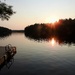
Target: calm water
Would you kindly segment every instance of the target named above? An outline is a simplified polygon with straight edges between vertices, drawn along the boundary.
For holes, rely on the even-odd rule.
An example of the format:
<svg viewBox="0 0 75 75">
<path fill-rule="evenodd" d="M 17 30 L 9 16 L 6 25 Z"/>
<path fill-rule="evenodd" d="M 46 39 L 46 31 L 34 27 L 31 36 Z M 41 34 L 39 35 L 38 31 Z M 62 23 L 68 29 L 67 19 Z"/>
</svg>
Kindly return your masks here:
<svg viewBox="0 0 75 75">
<path fill-rule="evenodd" d="M 75 48 L 74 44 L 69 45 L 67 44 L 60 44 L 59 46 L 58 42 L 55 42 L 57 41 L 53 38 L 49 41 L 35 41 L 34 39 L 30 39 L 26 37 L 25 36 L 23 33 L 14 33 L 8 37 L 2 38 L 0 38 L 0 46 L 4 46 L 8 44 L 10 44 L 14 46 L 16 46 L 17 50 L 17 52 L 13 59 L 11 60 L 12 62 L 11 66 L 9 62 L 8 64 L 3 66 L 0 71 L 0 75 L 75 75 Z"/>
</svg>

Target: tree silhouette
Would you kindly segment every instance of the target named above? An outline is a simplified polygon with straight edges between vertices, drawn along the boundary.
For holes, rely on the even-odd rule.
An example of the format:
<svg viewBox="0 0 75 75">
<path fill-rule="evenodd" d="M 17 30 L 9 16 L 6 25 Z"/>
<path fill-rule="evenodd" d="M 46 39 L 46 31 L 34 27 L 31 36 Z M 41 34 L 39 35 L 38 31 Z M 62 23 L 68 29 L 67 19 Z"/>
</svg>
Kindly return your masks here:
<svg viewBox="0 0 75 75">
<path fill-rule="evenodd" d="M 25 31 L 25 36 L 31 39 L 38 40 L 38 41 L 43 40 L 47 40 L 47 41 L 53 37 L 57 38 L 57 42 L 59 38 L 60 39 L 59 43 L 66 43 L 67 45 L 67 43 L 71 44 L 74 43 L 75 45 L 75 19 L 70 18 L 68 19 L 60 19 L 57 23 L 56 21 L 53 25 L 50 23 L 51 24 L 47 23 L 49 24 L 44 23 L 38 24 L 30 25 L 26 27 L 25 26 L 24 33 Z"/>
<path fill-rule="evenodd" d="M 12 10 L 12 6 L 5 4 L 7 3 L 1 2 L 1 0 L 0 1 L 0 19 L 3 20 L 9 20 L 10 16 L 14 14 L 15 12 Z M 9 35 L 13 32 L 9 29 L 4 27 L 0 27 L 0 37 L 4 37 Z M 5 1 L 6 0 L 4 0 L 4 1 Z"/>
<path fill-rule="evenodd" d="M 8 5 L 5 3 L 0 1 L 0 16 L 1 20 L 9 20 L 10 16 L 14 14 L 15 13 L 12 9 L 12 6 Z"/>
</svg>

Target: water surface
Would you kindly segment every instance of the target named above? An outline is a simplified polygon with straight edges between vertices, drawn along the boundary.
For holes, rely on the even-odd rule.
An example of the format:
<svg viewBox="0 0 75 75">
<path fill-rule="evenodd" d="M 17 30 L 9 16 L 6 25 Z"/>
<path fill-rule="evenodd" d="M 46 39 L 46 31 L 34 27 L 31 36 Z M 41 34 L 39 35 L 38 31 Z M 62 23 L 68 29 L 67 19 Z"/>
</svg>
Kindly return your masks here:
<svg viewBox="0 0 75 75">
<path fill-rule="evenodd" d="M 17 50 L 17 52 L 13 59 L 10 61 L 13 61 L 12 65 L 9 67 L 7 66 L 11 63 L 8 63 L 8 65 L 4 65 L 1 69 L 0 71 L 0 75 L 23 75 L 21 74 L 26 75 L 75 75 L 75 48 L 74 43 L 69 45 L 68 43 L 66 44 L 67 43 L 62 43 L 60 44 L 56 41 L 54 37 L 51 39 L 47 41 L 43 41 L 43 40 L 41 41 L 28 38 L 22 33 L 13 33 L 13 34 L 7 37 L 0 38 L 0 46 L 4 46 L 8 44 L 10 44 L 14 46 L 16 46 Z"/>
</svg>

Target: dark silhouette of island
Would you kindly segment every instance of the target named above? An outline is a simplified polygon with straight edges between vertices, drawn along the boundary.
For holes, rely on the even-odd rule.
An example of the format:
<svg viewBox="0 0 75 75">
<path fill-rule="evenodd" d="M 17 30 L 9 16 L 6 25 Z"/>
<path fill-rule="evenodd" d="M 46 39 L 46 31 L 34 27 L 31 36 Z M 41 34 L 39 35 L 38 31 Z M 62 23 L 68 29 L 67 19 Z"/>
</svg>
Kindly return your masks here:
<svg viewBox="0 0 75 75">
<path fill-rule="evenodd" d="M 25 32 L 25 36 L 31 39 L 37 40 L 41 40 L 39 41 L 43 40 L 47 40 L 47 41 L 53 37 L 57 37 L 55 38 L 57 39 L 59 43 L 69 43 L 67 44 L 75 43 L 75 19 L 68 18 L 70 19 L 61 19 L 57 22 L 53 23 L 45 23 L 37 24 L 37 23 L 33 25 L 27 26 L 24 31 Z"/>
<path fill-rule="evenodd" d="M 0 27 L 0 37 L 5 37 L 11 35 L 12 31 L 12 30 L 4 27 Z"/>
<path fill-rule="evenodd" d="M 24 30 L 12 30 L 5 27 L 0 27 L 0 38 L 3 38 L 9 36 L 13 33 L 24 33 Z"/>
</svg>

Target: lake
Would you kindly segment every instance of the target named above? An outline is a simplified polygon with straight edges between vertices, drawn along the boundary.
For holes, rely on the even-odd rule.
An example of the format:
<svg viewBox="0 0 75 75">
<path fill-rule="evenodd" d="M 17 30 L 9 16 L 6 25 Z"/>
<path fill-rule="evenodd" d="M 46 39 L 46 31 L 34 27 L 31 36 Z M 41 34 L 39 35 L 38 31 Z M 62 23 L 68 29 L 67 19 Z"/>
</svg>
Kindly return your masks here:
<svg viewBox="0 0 75 75">
<path fill-rule="evenodd" d="M 14 57 L 11 61 L 12 61 L 12 63 L 10 66 L 10 62 L 6 65 L 3 66 L 0 71 L 0 75 L 75 75 L 75 44 L 73 43 L 69 44 L 67 43 L 63 43 L 59 44 L 58 41 L 56 41 L 54 37 L 52 39 L 48 40 L 36 40 L 29 38 L 24 35 L 24 33 L 12 33 L 10 36 L 6 37 L 0 38 L 0 46 L 5 46 L 9 44 L 13 45 L 11 46 L 16 46 L 17 50 L 17 52 Z"/>
</svg>

